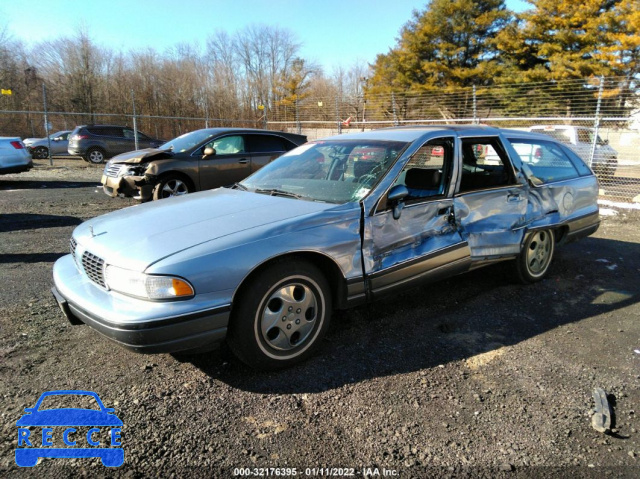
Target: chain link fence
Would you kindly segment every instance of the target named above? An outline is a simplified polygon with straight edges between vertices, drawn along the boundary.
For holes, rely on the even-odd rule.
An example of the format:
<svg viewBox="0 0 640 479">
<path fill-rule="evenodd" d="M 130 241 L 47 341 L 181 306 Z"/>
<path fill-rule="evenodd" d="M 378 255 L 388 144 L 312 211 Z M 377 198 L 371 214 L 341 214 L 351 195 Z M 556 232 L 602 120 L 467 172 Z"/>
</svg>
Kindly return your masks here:
<svg viewBox="0 0 640 479">
<path fill-rule="evenodd" d="M 634 82 L 627 78 L 594 78 L 586 80 L 574 80 L 449 89 L 434 91 L 376 93 L 374 89 L 363 88 L 364 93 L 354 96 L 336 94 L 323 97 L 301 95 L 295 100 L 245 110 L 244 118 L 210 118 L 205 104 L 199 117 L 134 114 L 135 98 L 132 98 L 132 111 L 115 113 L 46 112 L 46 107 L 21 111 L 4 109 L 0 97 L 0 136 L 19 135 L 23 137 L 44 137 L 47 126 L 50 133 L 62 130 L 70 130 L 81 124 L 111 124 L 134 127 L 152 137 L 170 139 L 186 132 L 207 127 L 251 127 L 303 133 L 311 140 L 342 133 L 397 126 L 445 124 L 477 124 L 536 131 L 548 134 L 568 144 L 590 165 L 608 164 L 608 168 L 594 168 L 599 177 L 602 195 L 624 201 L 640 201 L 640 92 Z"/>
</svg>

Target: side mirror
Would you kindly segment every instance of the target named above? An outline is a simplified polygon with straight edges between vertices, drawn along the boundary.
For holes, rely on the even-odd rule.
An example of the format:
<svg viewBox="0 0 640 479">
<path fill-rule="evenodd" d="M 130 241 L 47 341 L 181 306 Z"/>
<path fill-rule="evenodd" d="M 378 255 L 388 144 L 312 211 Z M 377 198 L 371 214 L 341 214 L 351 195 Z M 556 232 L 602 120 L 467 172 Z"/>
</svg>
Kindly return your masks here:
<svg viewBox="0 0 640 479">
<path fill-rule="evenodd" d="M 400 218 L 402 210 L 404 206 L 404 198 L 410 194 L 406 186 L 402 185 L 395 185 L 389 192 L 387 196 L 387 200 L 389 204 L 393 207 L 393 216 L 396 220 Z"/>
<path fill-rule="evenodd" d="M 206 147 L 203 152 L 203 157 L 213 156 L 216 154 L 216 150 L 215 149 L 210 147 Z"/>
<path fill-rule="evenodd" d="M 607 145 L 609 144 L 609 140 L 607 139 L 603 140 L 602 143 L 603 145 Z"/>
</svg>

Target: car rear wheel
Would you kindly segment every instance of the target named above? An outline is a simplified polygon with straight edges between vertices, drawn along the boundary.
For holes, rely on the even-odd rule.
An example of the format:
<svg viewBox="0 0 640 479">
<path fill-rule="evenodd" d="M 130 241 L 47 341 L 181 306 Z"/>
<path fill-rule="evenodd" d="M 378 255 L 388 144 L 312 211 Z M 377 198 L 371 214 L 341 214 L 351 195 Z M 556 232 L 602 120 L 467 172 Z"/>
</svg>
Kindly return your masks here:
<svg viewBox="0 0 640 479">
<path fill-rule="evenodd" d="M 89 150 L 88 151 L 85 159 L 91 163 L 96 164 L 100 164 L 104 162 L 105 158 L 105 152 L 102 150 L 98 148 L 93 148 Z"/>
<path fill-rule="evenodd" d="M 36 159 L 44 159 L 48 158 L 48 149 L 45 147 L 37 147 L 34 151 L 32 156 Z"/>
<path fill-rule="evenodd" d="M 273 263 L 254 277 L 245 285 L 235 301 L 227 338 L 229 346 L 237 357 L 252 368 L 264 370 L 273 370 L 291 366 L 309 357 L 318 346 L 329 325 L 332 308 L 330 289 L 326 279 L 320 270 L 313 264 L 301 259 L 294 259 Z"/>
<path fill-rule="evenodd" d="M 539 230 L 530 234 L 526 241 L 522 250 L 515 263 L 517 276 L 520 281 L 524 283 L 532 283 L 542 280 L 546 275 L 549 269 L 553 256 L 555 248 L 555 238 L 553 230 Z"/>
<path fill-rule="evenodd" d="M 187 181 L 183 178 L 177 175 L 167 175 L 161 179 L 154 189 L 153 194 L 153 199 L 157 200 L 177 196 L 181 196 L 192 192 L 192 189 Z"/>
</svg>

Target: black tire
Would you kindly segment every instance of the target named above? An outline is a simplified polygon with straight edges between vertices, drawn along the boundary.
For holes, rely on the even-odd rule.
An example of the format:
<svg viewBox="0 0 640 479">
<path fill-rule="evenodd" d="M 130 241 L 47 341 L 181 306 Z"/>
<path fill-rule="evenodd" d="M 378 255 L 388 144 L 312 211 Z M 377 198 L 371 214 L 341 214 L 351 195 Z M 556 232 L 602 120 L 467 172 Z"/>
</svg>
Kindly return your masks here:
<svg viewBox="0 0 640 479">
<path fill-rule="evenodd" d="M 521 252 L 515 262 L 515 270 L 517 279 L 521 282 L 527 284 L 536 282 L 542 280 L 547 274 L 554 255 L 555 247 L 555 236 L 553 230 L 540 230 L 530 233 L 526 240 Z"/>
<path fill-rule="evenodd" d="M 160 179 L 153 191 L 153 199 L 156 200 L 177 196 L 181 196 L 190 193 L 194 190 L 189 180 L 178 174 L 168 174 L 160 178 Z"/>
<path fill-rule="evenodd" d="M 100 148 L 90 148 L 87 152 L 85 158 L 89 163 L 95 164 L 99 164 L 104 163 L 106 156 L 105 151 Z"/>
<path fill-rule="evenodd" d="M 32 157 L 35 159 L 47 159 L 48 157 L 48 148 L 41 146 L 36 148 L 35 147 Z"/>
<path fill-rule="evenodd" d="M 318 346 L 328 328 L 332 310 L 332 300 L 329 285 L 322 272 L 313 264 L 302 259 L 289 259 L 271 264 L 248 281 L 234 302 L 227 338 L 228 343 L 232 351 L 239 359 L 252 368 L 262 370 L 274 370 L 291 366 L 308 358 Z"/>
</svg>

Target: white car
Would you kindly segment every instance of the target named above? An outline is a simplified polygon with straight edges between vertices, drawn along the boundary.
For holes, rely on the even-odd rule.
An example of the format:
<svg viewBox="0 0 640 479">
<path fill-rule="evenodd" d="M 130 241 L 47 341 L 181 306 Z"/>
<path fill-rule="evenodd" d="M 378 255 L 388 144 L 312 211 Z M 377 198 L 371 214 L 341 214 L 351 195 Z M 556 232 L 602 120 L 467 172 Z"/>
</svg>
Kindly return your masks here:
<svg viewBox="0 0 640 479">
<path fill-rule="evenodd" d="M 18 173 L 19 172 L 27 171 L 33 167 L 32 158 L 19 137 L 0 137 L 0 174 Z"/>
<path fill-rule="evenodd" d="M 614 176 L 618 163 L 617 158 L 618 154 L 616 150 L 609 145 L 607 140 L 602 140 L 598 135 L 596 138 L 596 145 L 593 160 L 589 163 L 593 146 L 594 132 L 594 128 L 566 125 L 539 125 L 529 128 L 529 131 L 548 135 L 565 144 L 573 150 L 598 174 L 605 176 Z"/>
</svg>

